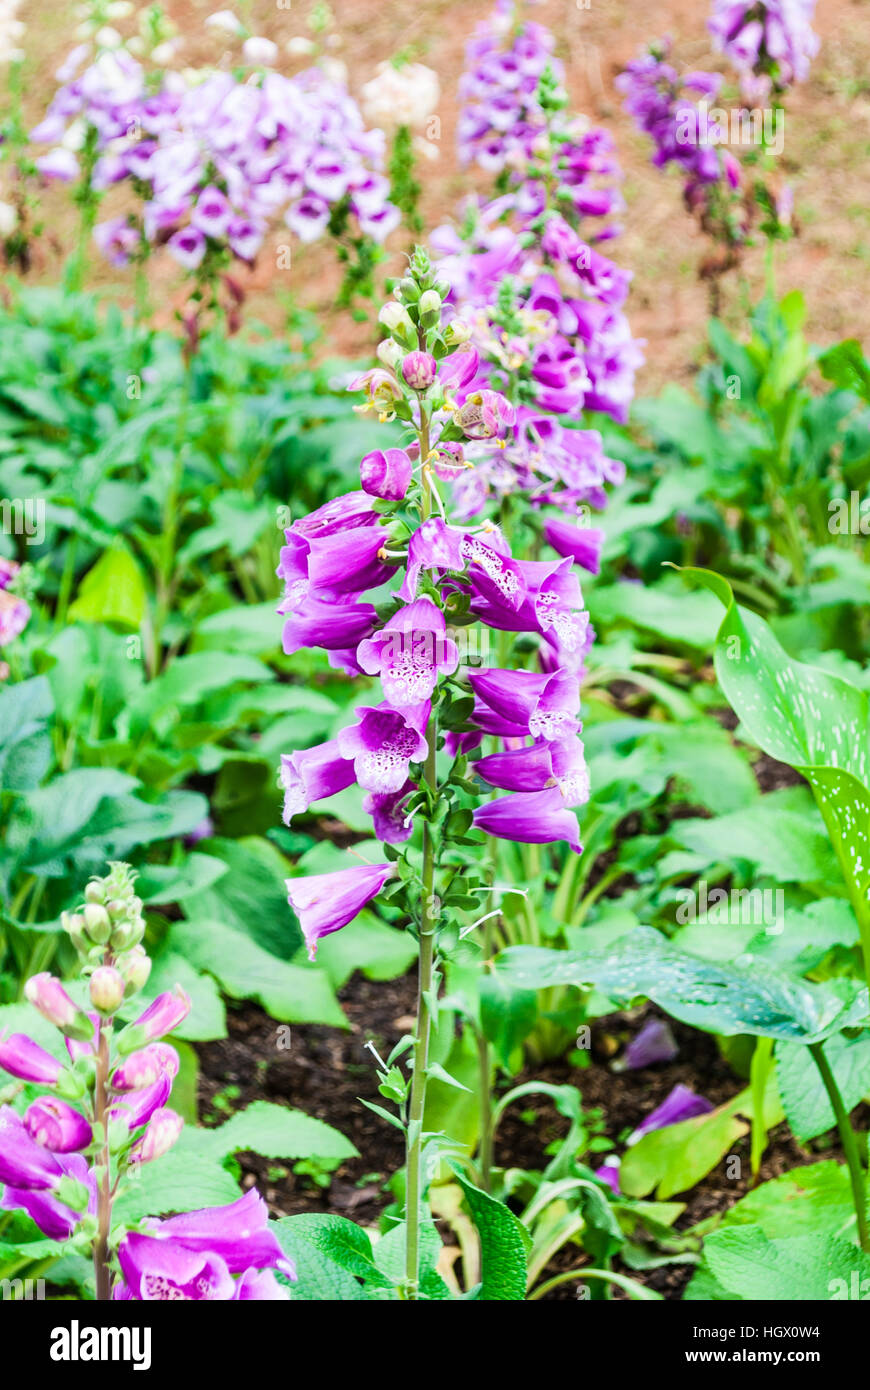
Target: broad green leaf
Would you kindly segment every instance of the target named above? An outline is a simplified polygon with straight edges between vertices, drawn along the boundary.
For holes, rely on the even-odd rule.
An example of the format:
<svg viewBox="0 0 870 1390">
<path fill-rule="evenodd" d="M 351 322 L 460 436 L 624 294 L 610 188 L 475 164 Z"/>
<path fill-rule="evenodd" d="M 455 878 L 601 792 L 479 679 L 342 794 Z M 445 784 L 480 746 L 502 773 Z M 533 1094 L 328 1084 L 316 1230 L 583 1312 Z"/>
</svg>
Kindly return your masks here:
<svg viewBox="0 0 870 1390">
<path fill-rule="evenodd" d="M 284 1252 L 294 1263 L 297 1277 L 295 1281 L 280 1280 L 287 1288 L 292 1301 L 320 1301 L 341 1302 L 365 1300 L 367 1296 L 360 1282 L 347 1270 L 326 1255 L 297 1228 L 300 1217 L 281 1218 L 274 1223 L 274 1230 Z"/>
<path fill-rule="evenodd" d="M 818 883 L 826 885 L 836 879 L 837 865 L 821 820 L 805 788 L 804 809 L 796 808 L 797 799 L 788 788 L 786 792 L 771 792 L 752 805 L 709 819 L 689 819 L 673 822 L 668 833 L 672 840 L 713 863 L 745 859 L 758 866 L 759 874 L 773 878 L 778 883 Z"/>
<path fill-rule="evenodd" d="M 835 1128 L 836 1120 L 828 1096 L 815 1063 L 804 1047 L 780 1041 L 776 1049 L 778 1083 L 787 1119 L 796 1139 L 801 1143 Z M 824 1050 L 848 1114 L 863 1099 L 870 1095 L 870 1035 L 865 1033 L 853 1038 L 835 1034 L 825 1042 Z"/>
<path fill-rule="evenodd" d="M 832 1160 L 825 1161 L 797 1168 L 761 1185 L 749 1193 L 715 1221 L 723 1226 L 759 1225 L 768 1238 L 788 1237 L 796 1232 L 804 1234 L 824 1234 L 853 1239 L 856 1221 L 848 1170 L 845 1165 Z"/>
<path fill-rule="evenodd" d="M 323 939 L 318 946 L 318 964 L 327 974 L 334 988 L 339 990 L 356 970 L 361 970 L 367 979 L 383 981 L 395 979 L 405 974 L 417 956 L 418 946 L 410 934 L 389 926 L 369 912 L 363 912 L 347 926 Z"/>
<path fill-rule="evenodd" d="M 197 1129 L 186 1134 L 187 1149 L 199 1155 L 219 1161 L 243 1151 L 251 1151 L 266 1157 L 279 1159 L 320 1158 L 340 1161 L 357 1156 L 357 1150 L 351 1142 L 331 1126 L 300 1111 L 264 1101 L 257 1101 L 237 1112 L 221 1126 L 213 1129 Z"/>
<path fill-rule="evenodd" d="M 456 1180 L 463 1191 L 480 1239 L 482 1276 L 479 1298 L 484 1301 L 506 1300 L 521 1301 L 525 1298 L 527 1274 L 526 1243 L 520 1221 L 506 1206 L 468 1181 L 458 1166 L 453 1164 Z"/>
<path fill-rule="evenodd" d="M 290 960 L 303 945 L 302 933 L 288 904 L 285 882 L 292 867 L 273 844 L 259 836 L 247 836 L 237 840 L 217 838 L 206 841 L 202 847 L 206 853 L 224 863 L 229 871 L 200 894 L 194 906 L 196 917 L 211 917 L 250 936 L 260 947 L 283 960 Z"/>
<path fill-rule="evenodd" d="M 283 1022 L 320 1023 L 346 1028 L 347 1022 L 333 993 L 325 973 L 313 967 L 295 965 L 282 960 L 262 949 L 245 934 L 215 919 L 197 919 L 174 923 L 170 932 L 170 948 L 185 956 L 193 965 L 212 974 L 230 997 L 237 999 L 257 999 L 272 1017 Z"/>
<path fill-rule="evenodd" d="M 716 669 L 719 682 L 748 736 L 770 755 L 797 768 L 812 786 L 862 929 L 865 958 L 870 967 L 870 744 L 870 709 L 867 692 L 820 668 L 794 661 L 786 654 L 763 619 L 737 606 L 727 581 L 709 571 L 688 569 L 685 573 L 713 591 L 727 610 L 716 640 Z"/>
<path fill-rule="evenodd" d="M 379 1287 L 392 1287 L 391 1281 L 384 1275 L 375 1262 L 371 1240 L 367 1232 L 352 1221 L 331 1213 L 306 1213 L 288 1219 L 294 1230 L 329 1259 L 350 1273 Z"/>
<path fill-rule="evenodd" d="M 773 970 L 753 961 L 739 965 L 706 961 L 676 949 L 660 932 L 642 926 L 619 940 L 606 951 L 556 951 L 535 947 L 511 947 L 499 956 L 495 966 L 517 987 L 540 988 L 566 983 L 582 988 L 594 985 L 615 1002 L 625 1004 L 642 997 L 650 998 L 679 1020 L 705 1030 L 728 1035 L 743 1033 L 809 1043 L 864 1021 L 868 1012 L 867 992 L 839 982 L 837 986 L 811 984 Z"/>
<path fill-rule="evenodd" d="M 234 1178 L 222 1165 L 219 1156 L 198 1151 L 196 1140 L 201 1131 L 187 1128 L 171 1152 L 150 1163 L 136 1166 L 134 1180 L 130 1181 L 114 1205 L 113 1218 L 120 1222 L 133 1223 L 147 1216 L 169 1215 L 175 1212 L 191 1211 L 207 1206 L 221 1206 L 237 1200 L 241 1194 Z"/>
<path fill-rule="evenodd" d="M 117 538 L 110 549 L 106 550 L 80 584 L 77 596 L 69 611 L 70 620 L 100 623 L 117 623 L 133 631 L 140 630 L 147 612 L 147 594 L 139 566 L 121 539 Z"/>
<path fill-rule="evenodd" d="M 537 996 L 534 991 L 515 988 L 501 975 L 489 970 L 480 980 L 479 993 L 481 1025 L 485 1036 L 493 1046 L 498 1058 L 507 1069 L 512 1067 L 512 1056 L 536 1025 L 538 1010 Z"/>
<path fill-rule="evenodd" d="M 789 1238 L 769 1239 L 759 1226 L 723 1228 L 711 1234 L 704 1244 L 704 1264 L 729 1299 L 737 1301 L 825 1301 L 846 1296 L 856 1274 L 860 1286 L 866 1280 L 866 1290 L 870 1293 L 870 1257 L 848 1241 L 836 1237 L 797 1234 Z"/>
<path fill-rule="evenodd" d="M 425 1300 L 447 1301 L 450 1297 L 449 1291 L 437 1271 L 436 1267 L 443 1245 L 435 1225 L 431 1221 L 421 1220 L 419 1235 L 419 1291 Z M 389 1283 L 398 1288 L 405 1283 L 406 1226 L 404 1220 L 393 1227 L 374 1244 L 374 1258 L 378 1268 Z"/>
</svg>

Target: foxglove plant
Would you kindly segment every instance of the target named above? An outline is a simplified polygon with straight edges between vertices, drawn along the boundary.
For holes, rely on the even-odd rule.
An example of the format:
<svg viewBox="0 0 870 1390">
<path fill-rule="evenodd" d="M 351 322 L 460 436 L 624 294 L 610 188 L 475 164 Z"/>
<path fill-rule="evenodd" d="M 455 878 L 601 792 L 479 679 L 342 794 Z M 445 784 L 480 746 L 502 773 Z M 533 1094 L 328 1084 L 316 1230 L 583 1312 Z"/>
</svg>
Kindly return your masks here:
<svg viewBox="0 0 870 1390">
<path fill-rule="evenodd" d="M 210 284 L 232 260 L 253 263 L 268 231 L 280 219 L 301 242 L 311 242 L 328 233 L 340 237 L 352 217 L 362 236 L 381 241 L 398 224 L 399 212 L 388 202 L 389 182 L 380 171 L 386 144 L 381 130 L 366 130 L 357 106 L 348 93 L 315 67 L 290 79 L 265 67 L 266 54 L 249 42 L 243 57 L 247 66 L 232 73 L 206 71 L 191 81 L 174 72 L 149 73 L 126 49 L 101 50 L 92 62 L 87 44 L 77 47 L 57 75 L 62 83 L 43 121 L 30 133 L 34 143 L 50 143 L 55 147 L 36 162 L 45 177 L 80 181 L 80 200 L 86 196 L 92 213 L 105 191 L 126 181 L 142 207 L 95 227 L 98 248 L 116 265 L 123 265 L 161 245 L 202 285 Z"/>
<path fill-rule="evenodd" d="M 670 40 L 664 39 L 652 43 L 616 78 L 616 85 L 623 94 L 625 107 L 639 130 L 649 136 L 655 147 L 651 162 L 660 168 L 676 162 L 684 173 L 683 195 L 686 206 L 698 219 L 702 229 L 732 252 L 745 241 L 747 230 L 740 199 L 741 176 L 739 164 L 729 150 L 706 140 L 699 102 L 715 100 L 724 82 L 720 74 L 696 70 L 681 76 L 670 61 Z"/>
<path fill-rule="evenodd" d="M 557 505 L 576 521 L 606 504 L 606 485 L 623 481 L 624 465 L 606 456 L 599 431 L 577 427 L 587 414 L 602 413 L 624 422 L 642 354 L 622 310 L 631 277 L 597 248 L 619 230 L 610 220 L 594 231 L 587 219 L 608 219 L 622 207 L 611 136 L 567 115 L 561 65 L 553 58 L 554 38 L 543 26 L 517 20 L 515 4 L 504 1 L 471 41 L 460 91 L 464 103 L 459 126 L 460 156 L 497 173 L 499 198 L 468 208 L 463 229 L 440 228 L 433 240 L 443 256 L 442 271 L 452 281 L 454 309 L 472 326 L 472 342 L 479 355 L 476 383 L 504 392 L 517 408 L 517 431 L 502 451 L 483 441 L 473 451 L 475 470 L 455 476 L 455 502 L 461 514 L 475 517 L 491 498 L 508 500 L 520 491 L 534 510 Z M 581 557 L 596 571 L 602 533 L 565 522 L 549 529 L 546 540 L 561 556 Z"/>
<path fill-rule="evenodd" d="M 737 71 L 743 96 L 751 102 L 766 100 L 772 92 L 781 93 L 794 83 L 807 79 L 811 62 L 819 50 L 819 38 L 811 26 L 817 0 L 713 0 L 713 13 L 708 25 L 718 49 L 727 56 Z"/>
<path fill-rule="evenodd" d="M 571 560 L 537 563 L 513 559 L 508 538 L 491 523 L 470 527 L 451 523 L 439 489 L 439 466 L 464 467 L 473 441 L 510 437 L 517 411 L 501 392 L 473 385 L 475 354 L 443 313 L 449 290 L 420 247 L 379 319 L 389 335 L 378 352 L 383 364 L 351 383 L 367 397 L 358 410 L 405 423 L 410 435 L 406 448 L 375 452 L 362 459 L 360 489 L 337 499 L 289 527 L 278 573 L 285 583 L 283 650 L 290 655 L 310 645 L 326 649 L 331 664 L 351 675 L 378 677 L 383 698 L 357 707 L 358 723 L 317 748 L 292 752 L 281 761 L 286 820 L 356 781 L 363 789 L 384 860 L 287 882 L 288 893 L 313 959 L 319 939 L 342 928 L 379 895 L 400 903 L 419 941 L 419 989 L 415 1033 L 394 1051 L 381 1075 L 382 1093 L 396 1102 L 407 1143 L 405 1296 L 419 1297 L 420 1220 L 423 1197 L 423 1123 L 430 1040 L 441 978 L 440 958 L 457 945 L 461 914 L 474 908 L 489 889 L 474 853 L 487 835 L 535 844 L 564 841 L 580 853 L 575 807 L 588 795 L 579 734 L 579 682 L 571 659 L 587 641 L 588 620 Z M 503 634 L 528 633 L 547 655 L 548 674 L 496 668 L 465 674 L 458 669 L 463 630 L 476 621 Z M 487 734 L 501 741 L 512 756 L 473 764 L 472 758 Z M 414 1064 L 410 1080 L 394 1064 L 410 1048 Z"/>
<path fill-rule="evenodd" d="M 93 1256 L 97 1300 L 285 1300 L 289 1295 L 274 1277 L 276 1270 L 292 1280 L 296 1275 L 269 1226 L 266 1205 L 254 1189 L 229 1206 L 184 1213 L 165 1220 L 146 1219 L 134 1226 L 118 1222 L 113 1213 L 116 1200 L 145 1164 L 167 1154 L 179 1137 L 184 1121 L 167 1103 L 180 1065 L 177 1051 L 162 1039 L 185 1019 L 191 1004 L 181 987 L 158 996 L 133 1022 L 124 1025 L 118 1013 L 147 983 L 151 963 L 141 943 L 145 926 L 131 868 L 116 862 L 105 877 L 89 882 L 81 910 L 64 916 L 64 926 L 80 958 L 80 978 L 88 999 L 80 1005 L 59 980 L 44 972 L 28 979 L 24 994 L 33 1007 L 63 1035 L 68 1056 L 66 1065 L 23 1032 L 0 1036 L 0 1067 L 19 1083 L 5 1090 L 0 1108 L 0 1209 L 26 1211 L 45 1236 Z M 22 1111 L 12 1103 L 25 1088 L 42 1091 Z"/>
</svg>

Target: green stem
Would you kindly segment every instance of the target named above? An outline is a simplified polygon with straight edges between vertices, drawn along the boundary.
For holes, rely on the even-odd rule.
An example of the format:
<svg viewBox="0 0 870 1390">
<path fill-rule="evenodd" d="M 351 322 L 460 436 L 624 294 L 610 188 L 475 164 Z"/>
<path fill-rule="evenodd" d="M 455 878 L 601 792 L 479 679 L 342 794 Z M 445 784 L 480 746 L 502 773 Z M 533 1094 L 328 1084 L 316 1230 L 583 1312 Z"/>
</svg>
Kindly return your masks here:
<svg viewBox="0 0 870 1390">
<path fill-rule="evenodd" d="M 849 1172 L 860 1246 L 866 1252 L 870 1253 L 870 1236 L 867 1219 L 865 1177 L 859 1153 L 856 1135 L 853 1129 L 835 1078 L 824 1051 L 822 1043 L 818 1042 L 809 1046 L 832 1107 Z"/>
<path fill-rule="evenodd" d="M 420 1210 L 423 1191 L 422 1142 L 430 1039 L 432 1019 L 431 1000 L 434 972 L 435 940 L 440 906 L 435 895 L 436 845 L 430 824 L 427 820 L 423 826 L 423 856 L 416 1027 L 413 1054 L 413 1069 L 407 1133 L 406 1177 L 406 1225 L 405 1298 L 415 1302 L 419 1296 Z M 437 794 L 437 718 L 432 715 L 427 730 L 428 750 L 424 768 L 424 780 L 434 798 Z M 421 422 L 419 431 L 420 457 L 425 461 L 429 454 L 429 421 L 421 402 Z M 422 477 L 424 522 L 432 515 L 432 500 L 429 476 L 424 462 Z"/>
<path fill-rule="evenodd" d="M 773 1050 L 773 1039 L 759 1037 L 752 1057 L 750 1074 L 752 1105 L 751 1128 L 751 1169 L 753 1181 L 757 1181 L 763 1156 L 767 1141 L 767 1133 L 764 1116 L 766 1088 L 771 1067 Z"/>
</svg>

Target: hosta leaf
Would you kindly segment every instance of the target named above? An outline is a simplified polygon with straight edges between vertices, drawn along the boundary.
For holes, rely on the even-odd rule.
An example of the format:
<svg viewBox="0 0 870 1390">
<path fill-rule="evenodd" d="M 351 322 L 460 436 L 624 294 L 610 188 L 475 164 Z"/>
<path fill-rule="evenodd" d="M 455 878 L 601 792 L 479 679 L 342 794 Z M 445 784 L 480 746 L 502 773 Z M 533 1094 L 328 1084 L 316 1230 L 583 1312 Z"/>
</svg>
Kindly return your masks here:
<svg viewBox="0 0 870 1390">
<path fill-rule="evenodd" d="M 763 619 L 737 606 L 728 582 L 707 570 L 686 570 L 715 594 L 727 610 L 716 641 L 716 669 L 719 682 L 747 734 L 769 755 L 800 770 L 813 789 L 865 935 L 865 953 L 870 961 L 870 710 L 867 693 L 823 669 L 794 661 L 786 654 Z"/>
<path fill-rule="evenodd" d="M 511 947 L 497 958 L 497 969 L 518 987 L 541 988 L 559 984 L 598 988 L 615 1002 L 626 1004 L 639 997 L 649 997 L 677 1019 L 708 1031 L 729 1035 L 744 1033 L 810 1043 L 864 1021 L 868 1012 L 867 990 L 850 989 L 845 1000 L 833 985 L 815 985 L 768 969 L 755 960 L 743 965 L 703 960 L 674 948 L 660 932 L 643 926 L 618 940 L 608 951 L 554 951 L 537 947 Z"/>
<path fill-rule="evenodd" d="M 828 1096 L 815 1063 L 809 1058 L 804 1048 L 780 1041 L 776 1050 L 778 1083 L 787 1119 L 796 1139 L 802 1143 L 834 1128 L 836 1121 Z M 853 1038 L 837 1035 L 826 1040 L 824 1051 L 848 1113 L 866 1096 L 870 1095 L 870 1035 L 866 1034 Z"/>
</svg>

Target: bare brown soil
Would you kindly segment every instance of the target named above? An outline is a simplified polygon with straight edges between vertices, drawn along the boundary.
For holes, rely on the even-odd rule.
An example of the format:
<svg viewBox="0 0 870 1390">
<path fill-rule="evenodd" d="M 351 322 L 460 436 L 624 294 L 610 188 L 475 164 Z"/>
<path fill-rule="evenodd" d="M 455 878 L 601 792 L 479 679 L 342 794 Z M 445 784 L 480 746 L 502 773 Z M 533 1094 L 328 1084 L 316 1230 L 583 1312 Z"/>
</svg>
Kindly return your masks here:
<svg viewBox="0 0 870 1390">
<path fill-rule="evenodd" d="M 678 172 L 662 173 L 649 166 L 649 142 L 636 134 L 613 86 L 614 76 L 645 42 L 667 33 L 674 38 L 676 60 L 688 67 L 721 66 L 705 35 L 705 0 L 667 0 L 655 7 L 638 6 L 626 0 L 591 0 L 588 8 L 571 0 L 545 0 L 528 10 L 557 34 L 575 108 L 614 130 L 625 175 L 625 233 L 613 252 L 636 275 L 629 304 L 634 331 L 648 342 L 647 365 L 640 377 L 640 391 L 650 393 L 668 381 L 688 381 L 703 351 L 703 325 L 708 309 L 708 289 L 697 279 L 706 244 L 681 206 Z M 870 0 L 820 0 L 815 23 L 824 43 L 807 82 L 788 101 L 782 177 L 794 185 L 800 236 L 778 252 L 780 288 L 802 288 L 808 299 L 810 336 L 821 344 L 864 332 L 862 292 L 870 250 L 870 181 L 867 158 L 870 131 Z M 442 85 L 440 159 L 423 167 L 425 225 L 430 228 L 452 215 L 466 191 L 487 192 L 487 179 L 478 171 L 461 171 L 455 157 L 456 85 L 462 68 L 464 45 L 475 24 L 489 13 L 489 0 L 391 0 L 333 0 L 338 55 L 348 63 L 351 89 L 357 93 L 380 61 L 401 50 L 437 69 Z M 282 304 L 289 293 L 315 310 L 329 332 L 331 351 L 365 354 L 371 350 L 371 328 L 334 311 L 336 276 L 333 255 L 324 245 L 297 251 L 291 271 L 277 270 L 274 255 L 265 250 L 252 280 L 250 313 L 279 333 L 283 324 Z M 69 2 L 50 9 L 27 0 L 21 14 L 29 25 L 26 43 L 39 64 L 27 94 L 28 115 L 36 121 L 55 89 L 52 72 L 70 47 L 74 20 Z M 217 0 L 168 0 L 165 7 L 185 37 L 184 62 L 221 61 L 224 42 L 203 32 L 203 19 L 218 6 Z M 37 270 L 40 279 L 56 280 L 75 237 L 67 194 L 52 188 L 45 196 L 47 236 Z M 307 33 L 308 0 L 295 0 L 291 8 L 256 0 L 247 8 L 253 28 L 283 45 L 293 36 Z M 743 286 L 733 273 L 726 281 L 722 315 L 735 326 L 743 321 L 746 297 L 758 294 L 763 284 L 763 251 L 758 247 L 746 253 Z M 167 304 L 178 270 L 167 264 L 158 269 L 156 303 Z M 99 266 L 93 279 L 106 288 L 118 285 L 118 272 Z M 284 58 L 281 70 L 294 71 L 301 61 Z M 397 255 L 403 247 L 399 232 L 389 246 Z"/>
</svg>

